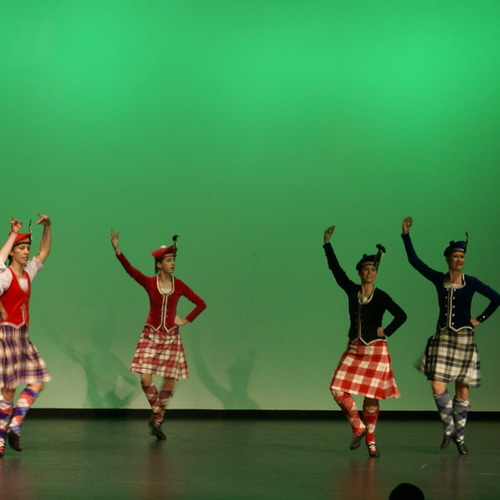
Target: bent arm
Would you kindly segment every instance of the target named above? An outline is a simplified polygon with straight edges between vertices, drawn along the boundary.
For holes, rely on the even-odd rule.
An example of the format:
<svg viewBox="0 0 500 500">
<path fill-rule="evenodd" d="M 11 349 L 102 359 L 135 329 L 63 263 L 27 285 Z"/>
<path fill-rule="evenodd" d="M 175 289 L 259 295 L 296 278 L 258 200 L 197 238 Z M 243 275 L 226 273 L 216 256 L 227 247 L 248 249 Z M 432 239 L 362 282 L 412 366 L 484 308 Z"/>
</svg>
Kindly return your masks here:
<svg viewBox="0 0 500 500">
<path fill-rule="evenodd" d="M 480 281 L 480 280 L 475 279 L 475 287 L 477 292 L 491 300 L 490 302 L 484 311 L 474 319 L 479 323 L 484 322 L 487 318 L 493 314 L 500 305 L 500 295 L 494 290 Z"/>
<path fill-rule="evenodd" d="M 192 290 L 184 284 L 183 295 L 195 305 L 195 306 L 191 311 L 185 318 L 186 322 L 192 322 L 199 314 L 205 310 L 207 306 L 204 300 L 200 297 Z"/>
<path fill-rule="evenodd" d="M 391 335 L 404 324 L 407 319 L 407 315 L 403 309 L 397 304 L 388 295 L 387 309 L 389 313 L 393 315 L 393 320 L 389 324 L 384 330 L 385 337 Z"/>
</svg>

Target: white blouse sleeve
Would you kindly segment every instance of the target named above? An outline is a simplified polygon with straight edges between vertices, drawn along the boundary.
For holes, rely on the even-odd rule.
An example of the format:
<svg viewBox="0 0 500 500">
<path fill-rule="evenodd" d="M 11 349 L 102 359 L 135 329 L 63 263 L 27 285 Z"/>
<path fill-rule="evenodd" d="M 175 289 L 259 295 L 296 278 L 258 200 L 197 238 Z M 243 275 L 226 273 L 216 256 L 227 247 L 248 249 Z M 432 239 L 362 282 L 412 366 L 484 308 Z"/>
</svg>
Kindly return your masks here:
<svg viewBox="0 0 500 500">
<path fill-rule="evenodd" d="M 24 269 L 27 273 L 29 276 L 32 282 L 34 278 L 38 272 L 39 271 L 43 269 L 43 265 L 41 261 L 36 257 L 35 257 L 29 261 L 26 265 Z"/>
<path fill-rule="evenodd" d="M 12 274 L 9 272 L 5 272 L 7 268 L 6 267 L 4 263 L 0 261 L 1 264 L 0 269 L 0 295 L 4 293 L 9 287 L 11 283 L 12 279 Z"/>
</svg>

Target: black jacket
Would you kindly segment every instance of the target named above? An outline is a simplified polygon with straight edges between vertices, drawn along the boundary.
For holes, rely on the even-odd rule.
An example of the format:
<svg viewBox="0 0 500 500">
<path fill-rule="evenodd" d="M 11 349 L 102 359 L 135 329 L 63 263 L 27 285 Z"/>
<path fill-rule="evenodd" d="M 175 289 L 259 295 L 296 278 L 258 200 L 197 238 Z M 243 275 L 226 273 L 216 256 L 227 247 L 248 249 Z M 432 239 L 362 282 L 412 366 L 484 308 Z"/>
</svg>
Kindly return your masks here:
<svg viewBox="0 0 500 500">
<path fill-rule="evenodd" d="M 361 289 L 361 285 L 355 283 L 348 278 L 345 272 L 340 266 L 331 244 L 328 243 L 323 246 L 327 259 L 329 268 L 332 272 L 337 283 L 346 293 L 348 297 L 350 322 L 351 322 L 348 335 L 351 342 L 359 338 L 366 344 L 382 339 L 377 334 L 377 328 L 382 327 L 382 321 L 385 311 L 389 311 L 394 317 L 393 319 L 384 329 L 386 337 L 391 335 L 406 321 L 407 316 L 403 309 L 396 304 L 388 294 L 376 287 L 371 298 L 368 302 L 361 304 L 358 300 L 358 293 Z"/>
</svg>

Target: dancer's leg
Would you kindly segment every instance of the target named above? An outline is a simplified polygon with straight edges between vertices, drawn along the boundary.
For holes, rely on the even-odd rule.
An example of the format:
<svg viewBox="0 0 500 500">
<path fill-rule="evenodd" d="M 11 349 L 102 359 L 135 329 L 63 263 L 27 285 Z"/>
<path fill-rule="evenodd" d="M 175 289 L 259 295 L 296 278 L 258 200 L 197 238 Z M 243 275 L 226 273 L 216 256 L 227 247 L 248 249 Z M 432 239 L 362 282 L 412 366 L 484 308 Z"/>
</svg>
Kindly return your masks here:
<svg viewBox="0 0 500 500">
<path fill-rule="evenodd" d="M 170 400 L 173 396 L 175 386 L 177 381 L 172 378 L 165 377 L 159 396 L 159 400 L 162 408 L 162 419 L 163 421 L 165 412 L 168 407 Z"/>
<path fill-rule="evenodd" d="M 10 420 L 13 412 L 13 401 L 8 402 L 0 398 L 0 457 L 3 456 L 5 448 L 5 441 L 7 429 Z"/>
<path fill-rule="evenodd" d="M 455 428 L 453 439 L 457 447 L 459 454 L 468 454 L 468 451 L 464 443 L 465 428 L 467 419 L 469 403 L 468 397 L 469 393 L 469 389 L 467 385 L 457 381 L 455 385 L 456 389 L 456 394 L 454 400 L 453 399 L 452 411 Z"/>
<path fill-rule="evenodd" d="M 353 435 L 353 439 L 349 449 L 355 449 L 359 447 L 361 437 L 364 435 L 366 427 L 361 420 L 355 401 L 350 394 L 340 391 L 331 389 L 331 391 L 334 399 L 351 425 Z"/>
<path fill-rule="evenodd" d="M 44 383 L 36 383 L 32 384 L 29 384 L 20 394 L 13 412 L 12 418 L 9 424 L 7 432 L 7 436 L 9 444 L 14 450 L 19 451 L 23 449 L 20 442 L 21 428 L 25 418 L 29 410 L 34 403 L 39 394 L 43 388 Z"/>
<path fill-rule="evenodd" d="M 380 411 L 379 401 L 375 399 L 371 398 L 365 398 L 363 404 L 363 419 L 367 428 L 366 438 L 366 442 L 370 456 L 375 457 L 381 456 L 376 446 L 375 431 Z"/>
<path fill-rule="evenodd" d="M 446 448 L 449 444 L 451 438 L 455 432 L 455 427 L 452 410 L 452 404 L 451 397 L 447 390 L 445 382 L 433 381 L 432 384 L 433 395 L 443 427 L 444 433 L 442 442 L 440 446 L 442 448 Z"/>
</svg>

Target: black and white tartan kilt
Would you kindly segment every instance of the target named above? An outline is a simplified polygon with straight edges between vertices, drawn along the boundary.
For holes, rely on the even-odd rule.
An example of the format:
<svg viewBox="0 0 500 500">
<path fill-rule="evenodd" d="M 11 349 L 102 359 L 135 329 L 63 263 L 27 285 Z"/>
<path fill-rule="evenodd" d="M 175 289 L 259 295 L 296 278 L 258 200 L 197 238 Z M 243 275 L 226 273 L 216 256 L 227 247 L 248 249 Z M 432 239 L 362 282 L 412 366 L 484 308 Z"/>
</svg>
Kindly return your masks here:
<svg viewBox="0 0 500 500">
<path fill-rule="evenodd" d="M 473 330 L 468 328 L 454 331 L 448 329 L 436 331 L 435 335 L 428 339 L 424 355 L 419 364 L 418 369 L 430 380 L 441 381 L 446 383 L 454 381 L 459 381 L 471 387 L 479 387 L 481 382 L 480 367 L 480 361 Z"/>
</svg>

